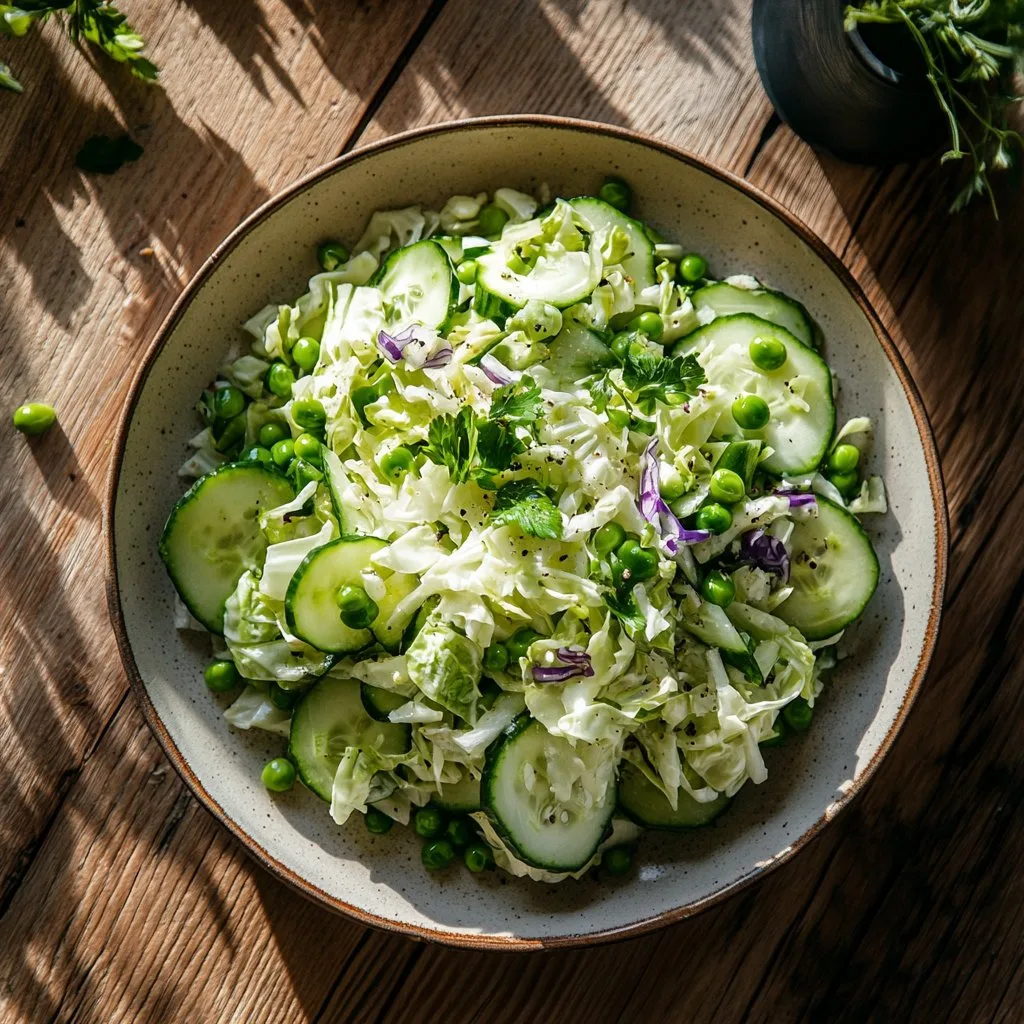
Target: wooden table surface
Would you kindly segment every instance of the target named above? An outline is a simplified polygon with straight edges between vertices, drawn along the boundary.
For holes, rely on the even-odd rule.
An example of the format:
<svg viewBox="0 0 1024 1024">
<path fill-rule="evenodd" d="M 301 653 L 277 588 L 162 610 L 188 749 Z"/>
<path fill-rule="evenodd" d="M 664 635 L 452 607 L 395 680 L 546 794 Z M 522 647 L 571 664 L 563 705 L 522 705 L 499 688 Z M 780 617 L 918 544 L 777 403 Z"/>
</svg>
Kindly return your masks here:
<svg viewBox="0 0 1024 1024">
<path fill-rule="evenodd" d="M 0 794 L 0 1020 L 33 1022 L 435 1020 L 936 1021 L 1024 1020 L 1024 757 L 1024 672 L 1017 650 L 1024 621 L 1021 386 L 1024 333 L 1024 215 L 1018 194 L 1006 193 L 999 225 L 984 206 L 956 219 L 946 216 L 947 180 L 932 164 L 883 171 L 850 167 L 814 153 L 777 122 L 759 84 L 750 51 L 747 0 L 335 0 L 123 0 L 163 71 L 163 89 L 149 89 L 58 44 L 55 25 L 0 52 L 21 73 L 25 96 L 0 95 L 0 409 L 37 397 L 59 408 L 61 428 L 28 445 L 3 419 L 4 473 L 0 496 L 0 734 L 5 778 Z M 181 287 L 228 230 L 275 191 L 339 152 L 409 127 L 467 115 L 529 111 L 572 115 L 634 127 L 705 156 L 767 190 L 813 227 L 860 279 L 896 338 L 922 391 L 940 447 L 952 522 L 951 568 L 942 638 L 928 680 L 894 748 L 861 798 L 801 854 L 761 883 L 697 918 L 626 943 L 538 956 L 456 952 L 367 929 L 307 902 L 251 862 L 175 777 L 130 697 L 109 626 L 103 591 L 102 501 L 114 431 L 135 366 Z M 146 147 L 143 158 L 109 178 L 82 178 L 72 161 L 86 137 L 125 127 Z"/>
</svg>

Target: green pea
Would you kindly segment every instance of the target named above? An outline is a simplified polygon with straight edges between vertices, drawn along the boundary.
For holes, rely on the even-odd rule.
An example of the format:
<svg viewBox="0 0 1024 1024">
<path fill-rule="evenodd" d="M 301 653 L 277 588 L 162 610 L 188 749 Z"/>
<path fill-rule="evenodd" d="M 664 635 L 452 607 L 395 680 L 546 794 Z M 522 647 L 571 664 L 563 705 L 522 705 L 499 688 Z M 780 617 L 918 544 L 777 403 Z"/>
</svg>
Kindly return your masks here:
<svg viewBox="0 0 1024 1024">
<path fill-rule="evenodd" d="M 500 235 L 509 218 L 507 213 L 494 203 L 488 203 L 482 207 L 478 216 L 478 229 L 481 235 L 490 238 Z"/>
<path fill-rule="evenodd" d="M 401 480 L 411 469 L 414 462 L 412 454 L 405 446 L 400 446 L 385 454 L 380 460 L 379 467 L 384 476 L 396 482 Z"/>
<path fill-rule="evenodd" d="M 320 441 L 312 434 L 304 432 L 294 439 L 294 453 L 296 458 L 304 459 L 316 466 L 322 465 L 322 446 Z"/>
<path fill-rule="evenodd" d="M 230 420 L 242 413 L 245 408 L 245 396 L 239 389 L 229 385 L 229 386 L 215 389 L 213 402 L 215 415 L 221 420 Z"/>
<path fill-rule="evenodd" d="M 476 837 L 476 833 L 472 825 L 466 818 L 456 817 L 449 821 L 445 829 L 445 836 L 456 850 L 462 849 L 470 845 Z"/>
<path fill-rule="evenodd" d="M 609 876 L 620 876 L 631 871 L 633 859 L 631 850 L 626 846 L 615 846 L 604 851 L 601 858 L 601 867 Z"/>
<path fill-rule="evenodd" d="M 860 483 L 860 478 L 856 471 L 840 473 L 831 473 L 827 476 L 830 481 L 839 491 L 842 496 L 847 499 L 853 496 L 858 490 Z"/>
<path fill-rule="evenodd" d="M 333 271 L 349 260 L 349 252 L 345 246 L 338 242 L 328 241 L 318 245 L 317 256 L 320 267 L 327 272 Z"/>
<path fill-rule="evenodd" d="M 482 843 L 473 843 L 466 848 L 463 855 L 464 863 L 469 870 L 475 873 L 480 873 L 493 865 L 493 856 L 489 847 Z"/>
<path fill-rule="evenodd" d="M 810 726 L 813 715 L 813 710 L 805 699 L 798 697 L 782 708 L 782 716 L 787 726 L 793 731 L 798 733 L 806 731 Z"/>
<path fill-rule="evenodd" d="M 295 379 L 294 374 L 290 367 L 280 361 L 274 361 L 268 369 L 265 378 L 265 385 L 268 391 L 280 398 L 290 398 Z"/>
<path fill-rule="evenodd" d="M 424 844 L 421 853 L 422 864 L 429 870 L 438 870 L 448 867 L 454 859 L 455 851 L 451 843 L 444 839 L 437 839 Z"/>
<path fill-rule="evenodd" d="M 369 807 L 364 816 L 364 824 L 368 831 L 375 834 L 384 834 L 391 830 L 394 824 L 394 820 L 389 816 L 375 807 Z"/>
<path fill-rule="evenodd" d="M 837 446 L 828 458 L 828 467 L 835 473 L 850 473 L 857 468 L 860 458 L 860 450 L 855 445 L 843 443 Z"/>
<path fill-rule="evenodd" d="M 478 263 L 473 259 L 467 259 L 460 263 L 456 268 L 456 276 L 459 282 L 466 285 L 469 285 L 475 282 L 478 270 Z"/>
<path fill-rule="evenodd" d="M 296 399 L 291 405 L 291 416 L 302 430 L 320 433 L 326 425 L 326 413 L 322 404 L 319 400 L 311 398 Z"/>
<path fill-rule="evenodd" d="M 278 441 L 282 440 L 288 436 L 288 431 L 284 426 L 276 422 L 269 422 L 264 424 L 259 428 L 258 435 L 258 440 L 260 445 L 266 448 L 271 449 Z"/>
<path fill-rule="evenodd" d="M 42 403 L 33 402 L 20 405 L 13 413 L 13 425 L 20 432 L 27 435 L 38 435 L 49 429 L 56 420 L 56 412 L 52 406 Z"/>
<path fill-rule="evenodd" d="M 687 486 L 682 476 L 674 466 L 664 464 L 660 465 L 659 481 L 659 493 L 666 502 L 672 502 L 681 497 L 687 491 Z"/>
<path fill-rule="evenodd" d="M 286 757 L 276 757 L 266 763 L 262 770 L 261 776 L 264 787 L 273 792 L 285 792 L 292 787 L 296 779 L 296 770 L 294 766 Z"/>
<path fill-rule="evenodd" d="M 600 188 L 598 194 L 599 198 L 621 212 L 628 212 L 632 202 L 632 189 L 625 181 L 614 177 L 608 177 Z"/>
<path fill-rule="evenodd" d="M 684 281 L 688 283 L 695 283 L 706 277 L 708 266 L 707 262 L 701 255 L 691 253 L 683 257 L 679 265 L 679 272 Z"/>
<path fill-rule="evenodd" d="M 289 690 L 282 687 L 276 682 L 269 683 L 269 697 L 273 705 L 282 710 L 292 710 L 298 702 L 301 695 L 299 690 Z"/>
<path fill-rule="evenodd" d="M 233 690 L 241 681 L 240 675 L 233 661 L 227 660 L 214 660 L 204 670 L 204 678 L 207 688 L 216 693 L 224 693 Z"/>
<path fill-rule="evenodd" d="M 294 441 L 290 438 L 285 438 L 275 443 L 271 450 L 271 454 L 273 461 L 278 467 L 283 468 L 287 467 L 294 457 Z"/>
<path fill-rule="evenodd" d="M 725 609 L 735 599 L 736 589 L 733 581 L 726 573 L 713 569 L 705 578 L 701 585 L 702 596 L 709 602 Z"/>
<path fill-rule="evenodd" d="M 615 335 L 610 343 L 609 347 L 613 355 L 621 361 L 625 360 L 629 348 L 635 337 L 631 332 L 622 331 Z"/>
<path fill-rule="evenodd" d="M 698 529 L 705 530 L 713 534 L 721 534 L 727 531 L 732 525 L 733 518 L 729 509 L 720 504 L 710 503 L 701 508 L 696 514 L 696 525 Z"/>
<path fill-rule="evenodd" d="M 759 430 L 766 426 L 770 419 L 770 410 L 768 404 L 760 397 L 756 395 L 744 395 L 737 398 L 732 404 L 731 410 L 733 418 L 741 429 L 754 431 Z"/>
<path fill-rule="evenodd" d="M 650 550 L 642 548 L 636 540 L 628 539 L 622 543 L 616 552 L 623 569 L 622 575 L 623 581 L 640 582 L 654 577 L 658 572 L 659 559 L 656 553 Z"/>
<path fill-rule="evenodd" d="M 781 368 L 785 363 L 788 357 L 786 346 L 783 342 L 773 336 L 765 338 L 757 338 L 749 344 L 749 353 L 751 360 L 758 369 L 769 372 Z"/>
<path fill-rule="evenodd" d="M 541 634 L 528 627 L 522 627 L 506 641 L 506 646 L 511 662 L 518 662 L 520 658 L 525 657 L 530 646 L 538 640 L 542 639 Z"/>
<path fill-rule="evenodd" d="M 379 614 L 379 606 L 368 594 L 364 588 L 358 585 L 346 584 L 341 587 L 338 593 L 337 601 L 342 622 L 348 627 L 355 630 L 366 629 L 375 621 Z"/>
<path fill-rule="evenodd" d="M 483 657 L 483 668 L 490 672 L 503 671 L 507 669 L 509 662 L 509 652 L 507 646 L 500 642 L 494 642 L 485 649 Z"/>
<path fill-rule="evenodd" d="M 440 810 L 432 806 L 428 806 L 417 809 L 413 818 L 413 824 L 416 834 L 424 838 L 430 839 L 440 836 L 444 828 L 445 822 Z"/>
<path fill-rule="evenodd" d="M 377 401 L 381 396 L 376 387 L 367 385 L 354 389 L 351 395 L 351 400 L 356 412 L 365 427 L 370 425 L 364 411 L 367 405 L 371 404 Z"/>
<path fill-rule="evenodd" d="M 294 344 L 291 355 L 297 365 L 305 371 L 311 371 L 316 365 L 319 359 L 320 345 L 315 339 L 308 337 L 300 337 Z"/>
<path fill-rule="evenodd" d="M 606 557 L 623 543 L 627 536 L 625 529 L 616 522 L 608 522 L 602 526 L 594 533 L 593 540 L 594 549 L 599 556 Z"/>
<path fill-rule="evenodd" d="M 266 465 L 273 465 L 272 453 L 266 448 L 259 445 L 251 447 L 244 452 L 242 456 L 242 461 L 257 461 Z"/>
<path fill-rule="evenodd" d="M 734 471 L 727 469 L 718 469 L 712 475 L 710 483 L 710 495 L 713 501 L 724 504 L 732 504 L 740 501 L 744 497 L 745 487 L 743 479 Z"/>
<path fill-rule="evenodd" d="M 633 339 L 630 343 L 627 350 L 628 355 L 632 360 L 637 361 L 641 359 L 648 354 L 649 350 L 647 344 L 639 337 L 633 334 Z"/>
<path fill-rule="evenodd" d="M 634 318 L 629 325 L 630 330 L 637 331 L 646 335 L 652 340 L 658 341 L 664 333 L 664 321 L 658 313 L 647 311 Z"/>
</svg>

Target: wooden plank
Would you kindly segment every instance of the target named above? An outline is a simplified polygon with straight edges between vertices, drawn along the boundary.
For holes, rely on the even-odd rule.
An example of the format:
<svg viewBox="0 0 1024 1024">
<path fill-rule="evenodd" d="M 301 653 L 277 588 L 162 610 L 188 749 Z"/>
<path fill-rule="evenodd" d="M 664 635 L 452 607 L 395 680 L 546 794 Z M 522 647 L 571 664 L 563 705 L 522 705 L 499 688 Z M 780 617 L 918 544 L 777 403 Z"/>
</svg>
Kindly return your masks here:
<svg viewBox="0 0 1024 1024">
<path fill-rule="evenodd" d="M 136 18 L 157 59 L 164 55 L 164 92 L 131 82 L 117 70 L 101 79 L 64 43 L 57 44 L 55 23 L 15 48 L 27 93 L 3 96 L 5 130 L 0 136 L 0 270 L 5 286 L 0 302 L 0 399 L 7 410 L 30 397 L 48 400 L 59 409 L 61 428 L 27 445 L 9 427 L 5 485 L 0 500 L 0 546 L 14 555 L 0 562 L 1 605 L 7 627 L 0 638 L 1 665 L 0 739 L 9 756 L 12 779 L 0 818 L 0 910 L 68 786 L 126 691 L 98 582 L 104 574 L 100 508 L 114 428 L 141 352 L 188 277 L 233 225 L 279 187 L 337 152 L 427 8 L 427 1 L 359 7 L 344 19 L 281 4 L 234 1 L 148 6 Z M 87 137 L 128 127 L 147 147 L 143 158 L 109 178 L 84 178 L 72 167 L 75 151 Z"/>
<path fill-rule="evenodd" d="M 632 4 L 586 3 L 581 0 L 541 0 L 535 3 L 491 2 L 482 18 L 480 5 L 469 0 L 450 0 L 408 66 L 388 94 L 365 133 L 365 142 L 414 126 L 468 116 L 529 112 L 559 114 L 623 125 L 658 136 L 739 172 L 748 164 L 771 112 L 757 77 L 749 47 L 749 0 L 718 0 L 713 4 L 681 4 L 655 0 Z"/>
<path fill-rule="evenodd" d="M 119 1020 L 152 1013 L 184 1019 L 525 1019 L 750 1019 L 912 1019 L 918 1002 L 934 1017 L 1017 1019 L 1022 897 L 1014 853 L 1021 841 L 1013 819 L 1021 799 L 1019 669 L 1003 641 L 1019 627 L 1020 586 L 1006 566 L 1024 524 L 1013 501 L 1022 458 L 1013 390 L 1020 375 L 1021 321 L 1012 287 L 991 281 L 994 271 L 1021 266 L 1019 221 L 992 232 L 979 213 L 953 223 L 934 216 L 935 181 L 927 168 L 885 174 L 818 161 L 783 128 L 770 139 L 753 166 L 753 178 L 790 204 L 849 260 L 903 342 L 936 422 L 956 527 L 951 606 L 935 670 L 895 750 L 863 798 L 814 845 L 756 889 L 692 922 L 619 946 L 530 958 L 458 953 L 368 932 L 316 910 L 250 865 L 181 791 L 152 801 L 139 783 L 159 758 L 127 704 L 75 784 L 0 928 L 0 948 L 21 951 L 0 988 L 12 993 L 11 1008 L 80 1019 Z M 366 136 L 466 113 L 535 109 L 613 120 L 655 132 L 742 171 L 756 153 L 767 113 L 746 54 L 744 4 L 688 6 L 637 3 L 623 10 L 603 4 L 488 5 L 488 18 L 471 18 L 470 5 L 451 0 L 372 121 Z M 146 909 L 140 891 L 166 895 L 168 917 Z M 128 767 L 124 798 L 114 798 L 109 776 Z M 130 279 L 138 270 L 111 259 L 110 275 Z M 98 642 L 86 673 L 92 683 L 105 650 Z M 63 708 L 44 722 L 57 731 L 69 729 Z M 37 527 L 41 539 L 65 536 L 50 521 Z M 72 574 L 71 560 L 49 564 L 46 571 Z"/>
</svg>

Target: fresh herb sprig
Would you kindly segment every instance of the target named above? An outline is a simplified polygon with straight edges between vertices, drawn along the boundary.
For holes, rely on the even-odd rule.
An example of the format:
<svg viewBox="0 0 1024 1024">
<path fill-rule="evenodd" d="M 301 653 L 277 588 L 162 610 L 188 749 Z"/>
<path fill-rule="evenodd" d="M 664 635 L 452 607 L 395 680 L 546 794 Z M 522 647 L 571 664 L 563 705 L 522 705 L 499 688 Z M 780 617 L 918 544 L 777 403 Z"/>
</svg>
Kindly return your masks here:
<svg viewBox="0 0 1024 1024">
<path fill-rule="evenodd" d="M 455 415 L 446 414 L 432 419 L 428 429 L 428 443 L 423 452 L 434 462 L 447 467 L 453 483 L 463 483 L 470 479 L 487 488 L 494 488 L 493 477 L 509 468 L 515 456 L 526 450 L 526 445 L 519 434 L 519 427 L 532 432 L 543 408 L 540 389 L 531 378 L 525 377 L 520 381 L 501 388 L 494 394 L 487 418 L 476 416 L 471 408 L 465 407 Z"/>
<path fill-rule="evenodd" d="M 35 23 L 44 21 L 53 16 L 62 22 L 69 38 L 77 46 L 83 39 L 91 43 L 112 60 L 127 65 L 134 76 L 147 81 L 156 81 L 159 69 L 142 53 L 146 42 L 131 26 L 125 17 L 110 0 L 20 0 L 17 4 L 0 3 L 0 35 L 17 38 L 25 36 Z M 23 87 L 7 64 L 0 62 L 0 86 L 19 93 L 23 91 Z"/>
<path fill-rule="evenodd" d="M 919 47 L 925 62 L 927 79 L 949 124 L 950 145 L 941 162 L 969 160 L 971 167 L 968 179 L 953 201 L 952 210 L 961 210 L 977 197 L 987 196 L 997 217 L 998 213 L 989 172 L 1019 167 L 1024 147 L 1024 137 L 1009 126 L 1008 115 L 1012 106 L 1024 98 L 1014 90 L 1014 75 L 1024 57 L 1024 0 L 861 0 L 846 8 L 846 30 L 851 30 L 864 23 L 903 25 Z"/>
</svg>

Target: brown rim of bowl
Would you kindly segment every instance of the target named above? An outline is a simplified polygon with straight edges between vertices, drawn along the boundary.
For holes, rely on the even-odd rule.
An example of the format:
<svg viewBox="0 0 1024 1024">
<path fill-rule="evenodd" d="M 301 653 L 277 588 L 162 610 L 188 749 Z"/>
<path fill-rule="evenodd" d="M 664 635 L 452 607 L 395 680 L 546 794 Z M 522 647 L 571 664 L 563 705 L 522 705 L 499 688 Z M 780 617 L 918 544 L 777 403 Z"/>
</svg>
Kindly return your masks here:
<svg viewBox="0 0 1024 1024">
<path fill-rule="evenodd" d="M 865 786 L 894 742 L 921 687 L 937 642 L 947 571 L 948 549 L 948 519 L 942 477 L 935 443 L 924 405 L 903 359 L 857 281 L 841 261 L 810 228 L 772 198 L 738 176 L 689 153 L 632 130 L 571 118 L 529 114 L 479 117 L 415 128 L 357 149 L 319 167 L 263 204 L 239 224 L 207 259 L 182 292 L 156 334 L 135 377 L 118 429 L 104 507 L 104 529 L 107 551 L 106 589 L 109 613 L 130 686 L 146 720 L 170 762 L 191 791 L 261 865 L 301 893 L 360 922 L 420 940 L 429 940 L 455 947 L 518 952 L 592 945 L 642 934 L 689 917 L 718 904 L 788 860 L 807 845 Z M 619 928 L 538 940 L 442 931 L 386 920 L 333 898 L 277 861 L 225 813 L 193 773 L 155 711 L 134 660 L 121 609 L 113 525 L 121 467 L 129 426 L 141 391 L 155 359 L 186 307 L 217 265 L 251 229 L 287 201 L 343 167 L 427 136 L 467 130 L 524 126 L 606 135 L 653 149 L 704 172 L 744 194 L 779 219 L 816 252 L 842 282 L 866 316 L 899 379 L 913 412 L 926 461 L 934 512 L 937 543 L 932 603 L 920 659 L 897 715 L 874 756 L 848 792 L 830 806 L 808 830 L 766 864 L 756 866 L 728 886 L 700 900 Z"/>
</svg>

